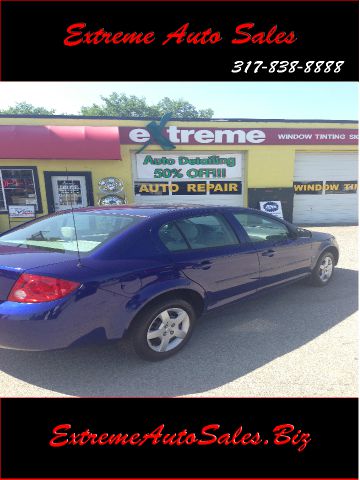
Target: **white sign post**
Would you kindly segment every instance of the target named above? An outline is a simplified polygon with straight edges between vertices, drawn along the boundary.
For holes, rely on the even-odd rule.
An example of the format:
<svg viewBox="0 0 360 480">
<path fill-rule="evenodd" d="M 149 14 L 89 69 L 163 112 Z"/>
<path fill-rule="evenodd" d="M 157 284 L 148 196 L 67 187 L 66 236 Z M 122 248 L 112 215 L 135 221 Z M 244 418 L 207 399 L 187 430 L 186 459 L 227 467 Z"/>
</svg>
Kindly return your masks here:
<svg viewBox="0 0 360 480">
<path fill-rule="evenodd" d="M 283 219 L 283 215 L 281 201 L 274 201 L 270 200 L 272 201 L 265 201 L 259 202 L 260 204 L 260 210 L 282 219 Z"/>
</svg>

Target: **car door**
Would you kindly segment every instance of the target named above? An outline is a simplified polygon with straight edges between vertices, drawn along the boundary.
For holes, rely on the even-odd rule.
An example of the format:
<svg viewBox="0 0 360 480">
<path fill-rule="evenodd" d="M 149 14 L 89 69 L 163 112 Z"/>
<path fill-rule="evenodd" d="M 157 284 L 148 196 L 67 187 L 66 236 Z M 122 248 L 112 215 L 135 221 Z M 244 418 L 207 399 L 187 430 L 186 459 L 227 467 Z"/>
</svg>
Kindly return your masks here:
<svg viewBox="0 0 360 480">
<path fill-rule="evenodd" d="M 162 226 L 159 230 L 159 237 L 169 252 L 174 263 L 188 278 L 202 286 L 206 290 L 210 308 L 224 304 L 238 299 L 255 292 L 258 288 L 259 278 L 259 265 L 258 256 L 252 244 L 240 241 L 234 230 L 223 216 L 217 213 L 204 215 L 184 217 Z"/>
<path fill-rule="evenodd" d="M 299 278 L 309 273 L 311 265 L 312 247 L 310 238 L 299 238 L 290 231 L 285 223 L 265 215 L 243 211 L 238 213 L 234 213 L 235 218 L 246 232 L 249 240 L 257 251 L 260 264 L 260 275 L 259 290 Z"/>
</svg>

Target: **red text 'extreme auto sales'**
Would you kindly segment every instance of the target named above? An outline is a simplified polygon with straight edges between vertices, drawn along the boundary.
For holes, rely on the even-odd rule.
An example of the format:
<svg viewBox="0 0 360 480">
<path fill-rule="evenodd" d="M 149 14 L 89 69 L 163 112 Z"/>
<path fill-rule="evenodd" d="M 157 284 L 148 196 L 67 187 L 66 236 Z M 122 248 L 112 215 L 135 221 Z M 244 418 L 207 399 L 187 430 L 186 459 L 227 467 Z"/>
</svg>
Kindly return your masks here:
<svg viewBox="0 0 360 480">
<path fill-rule="evenodd" d="M 110 44 L 115 45 L 124 44 L 138 44 L 147 45 L 151 44 L 157 40 L 156 35 L 154 31 L 145 32 L 127 32 L 119 31 L 114 33 L 106 31 L 103 27 L 92 31 L 86 29 L 86 23 L 82 22 L 70 24 L 66 31 L 68 35 L 64 38 L 64 45 L 70 47 L 77 46 L 83 44 L 87 45 Z M 297 39 L 295 32 L 293 31 L 286 32 L 279 29 L 277 25 L 271 25 L 267 31 L 258 31 L 255 24 L 251 22 L 238 24 L 234 30 L 234 37 L 230 40 L 233 45 L 252 44 L 293 44 Z M 189 23 L 185 23 L 176 30 L 168 33 L 160 39 L 161 45 L 174 44 L 208 45 L 220 43 L 223 39 L 220 31 L 214 31 L 210 28 L 195 32 L 191 31 Z"/>
</svg>

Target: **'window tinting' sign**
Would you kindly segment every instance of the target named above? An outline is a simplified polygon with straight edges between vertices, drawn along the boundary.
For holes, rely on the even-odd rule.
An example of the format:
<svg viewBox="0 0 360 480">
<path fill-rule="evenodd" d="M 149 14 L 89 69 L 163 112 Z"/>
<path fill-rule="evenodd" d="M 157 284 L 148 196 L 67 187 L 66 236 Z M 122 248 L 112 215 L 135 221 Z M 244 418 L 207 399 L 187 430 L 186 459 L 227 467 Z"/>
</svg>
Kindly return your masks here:
<svg viewBox="0 0 360 480">
<path fill-rule="evenodd" d="M 299 195 L 322 195 L 323 191 L 326 195 L 331 194 L 356 194 L 357 192 L 358 183 L 356 180 L 340 181 L 333 180 L 331 181 L 317 181 L 293 182 L 294 194 Z"/>
</svg>

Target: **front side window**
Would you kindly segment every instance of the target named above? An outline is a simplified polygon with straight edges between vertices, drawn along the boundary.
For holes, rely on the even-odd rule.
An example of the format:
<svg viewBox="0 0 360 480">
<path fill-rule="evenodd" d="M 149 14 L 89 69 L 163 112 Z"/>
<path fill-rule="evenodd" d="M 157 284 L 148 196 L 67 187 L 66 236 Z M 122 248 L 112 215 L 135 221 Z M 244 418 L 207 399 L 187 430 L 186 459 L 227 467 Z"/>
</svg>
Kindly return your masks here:
<svg viewBox="0 0 360 480">
<path fill-rule="evenodd" d="M 8 205 L 35 205 L 37 212 L 39 209 L 39 201 L 37 197 L 34 174 L 34 170 L 31 168 L 2 168 L 0 171 L 0 210 L 7 210 Z"/>
<path fill-rule="evenodd" d="M 234 216 L 244 229 L 252 242 L 277 241 L 282 241 L 290 238 L 290 233 L 286 226 L 278 221 L 255 214 L 243 213 L 236 213 Z"/>
<path fill-rule="evenodd" d="M 207 215 L 205 216 L 200 216 L 183 219 L 177 221 L 176 224 L 192 249 L 203 249 L 224 246 L 235 245 L 239 243 L 238 239 L 232 229 L 221 215 Z"/>
<path fill-rule="evenodd" d="M 0 245 L 4 245 L 15 246 L 21 248 L 39 249 L 51 251 L 66 252 L 76 252 L 78 248 L 80 253 L 90 252 L 113 237 L 122 233 L 129 228 L 147 218 L 139 215 L 132 215 L 107 213 L 105 214 L 85 212 L 84 213 L 74 212 L 74 217 L 72 213 L 67 213 L 50 217 L 26 224 L 13 231 L 0 236 Z"/>
</svg>

